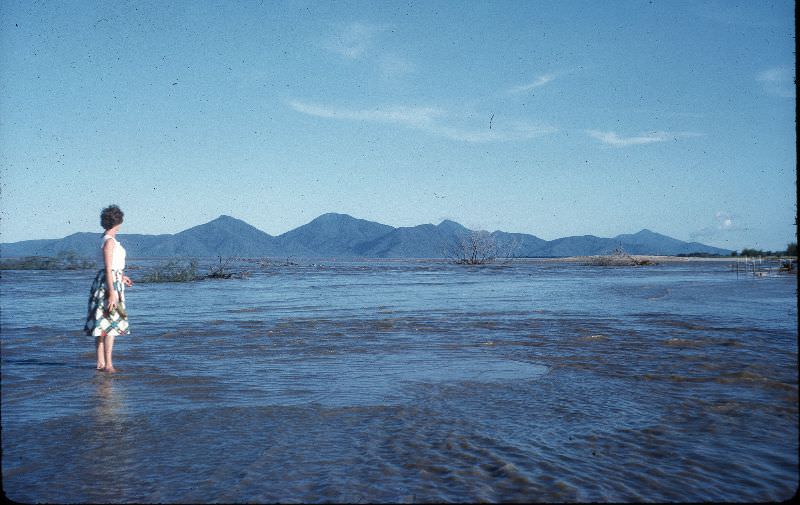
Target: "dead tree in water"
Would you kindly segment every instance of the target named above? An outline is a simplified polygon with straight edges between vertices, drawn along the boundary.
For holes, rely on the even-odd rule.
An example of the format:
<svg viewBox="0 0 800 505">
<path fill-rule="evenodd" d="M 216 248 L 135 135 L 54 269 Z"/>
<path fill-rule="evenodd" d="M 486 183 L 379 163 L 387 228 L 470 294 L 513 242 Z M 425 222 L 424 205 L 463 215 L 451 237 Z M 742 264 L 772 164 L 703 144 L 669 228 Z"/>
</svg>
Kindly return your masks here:
<svg viewBox="0 0 800 505">
<path fill-rule="evenodd" d="M 220 278 L 224 279 L 232 277 L 233 273 L 225 272 L 225 268 L 232 262 L 234 258 L 230 257 L 226 258 L 224 265 L 223 263 L 222 256 L 218 256 L 218 264 L 216 267 L 212 266 L 209 271 L 209 274 L 206 275 L 206 278 Z"/>
<path fill-rule="evenodd" d="M 457 264 L 470 265 L 481 265 L 495 262 L 499 258 L 510 258 L 516 244 L 510 243 L 504 246 L 499 243 L 496 237 L 484 230 L 470 232 L 458 235 L 445 249 L 445 256 L 453 261 Z"/>
<path fill-rule="evenodd" d="M 212 279 L 248 278 L 249 272 L 245 271 L 235 272 L 226 272 L 225 269 L 237 258 L 231 257 L 226 258 L 224 262 L 222 256 L 219 256 L 218 267 L 211 266 L 209 273 L 203 278 Z"/>
</svg>

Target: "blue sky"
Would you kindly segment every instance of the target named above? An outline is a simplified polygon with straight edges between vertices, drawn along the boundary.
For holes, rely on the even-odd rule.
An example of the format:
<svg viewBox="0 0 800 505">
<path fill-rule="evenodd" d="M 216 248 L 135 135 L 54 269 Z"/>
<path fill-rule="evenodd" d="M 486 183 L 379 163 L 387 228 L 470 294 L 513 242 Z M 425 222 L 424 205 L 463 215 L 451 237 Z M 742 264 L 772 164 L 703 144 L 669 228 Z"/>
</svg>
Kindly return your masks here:
<svg viewBox="0 0 800 505">
<path fill-rule="evenodd" d="M 174 233 L 227 213 L 276 236 L 327 212 L 339 212 L 397 227 L 451 219 L 475 229 L 531 233 L 545 239 L 588 234 L 607 237 L 649 229 L 678 238 L 733 249 L 748 247 L 782 249 L 795 238 L 796 192 L 793 2 L 677 1 L 462 1 L 443 2 L 72 2 L 44 3 L 4 1 L 0 6 L 0 90 L 1 242 L 60 237 L 79 231 L 99 231 L 99 210 L 115 202 L 126 212 L 125 233 Z"/>
</svg>

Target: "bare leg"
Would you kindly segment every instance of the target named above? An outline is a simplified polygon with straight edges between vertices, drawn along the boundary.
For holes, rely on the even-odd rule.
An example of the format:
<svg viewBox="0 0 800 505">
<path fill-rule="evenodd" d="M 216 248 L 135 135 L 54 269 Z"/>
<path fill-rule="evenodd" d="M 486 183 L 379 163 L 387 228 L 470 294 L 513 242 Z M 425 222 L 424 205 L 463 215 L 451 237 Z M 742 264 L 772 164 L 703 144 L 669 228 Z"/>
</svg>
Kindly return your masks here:
<svg viewBox="0 0 800 505">
<path fill-rule="evenodd" d="M 97 363 L 96 367 L 99 371 L 105 368 L 104 341 L 103 342 L 104 337 L 98 336 L 96 339 L 96 345 Z"/>
<path fill-rule="evenodd" d="M 114 336 L 109 334 L 105 336 L 104 346 L 105 356 L 105 371 L 108 372 L 112 372 L 112 373 L 116 371 L 113 366 L 112 359 L 112 355 L 114 339 Z"/>
</svg>

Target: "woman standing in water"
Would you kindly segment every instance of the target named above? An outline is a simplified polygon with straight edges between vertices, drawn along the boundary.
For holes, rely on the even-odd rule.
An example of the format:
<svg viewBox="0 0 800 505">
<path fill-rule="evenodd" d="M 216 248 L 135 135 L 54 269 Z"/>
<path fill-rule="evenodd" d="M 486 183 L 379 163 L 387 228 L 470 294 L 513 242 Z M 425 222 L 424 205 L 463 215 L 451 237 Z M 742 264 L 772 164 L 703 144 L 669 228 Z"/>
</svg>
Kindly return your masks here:
<svg viewBox="0 0 800 505">
<path fill-rule="evenodd" d="M 116 239 L 116 235 L 123 221 L 124 214 L 117 205 L 110 205 L 101 211 L 101 224 L 105 231 L 101 245 L 104 268 L 98 271 L 91 288 L 85 330 L 86 334 L 96 337 L 97 369 L 115 373 L 112 360 L 112 353 L 115 336 L 129 334 L 127 315 L 125 305 L 124 286 L 132 286 L 132 280 L 123 274 L 125 266 L 126 251 Z"/>
</svg>

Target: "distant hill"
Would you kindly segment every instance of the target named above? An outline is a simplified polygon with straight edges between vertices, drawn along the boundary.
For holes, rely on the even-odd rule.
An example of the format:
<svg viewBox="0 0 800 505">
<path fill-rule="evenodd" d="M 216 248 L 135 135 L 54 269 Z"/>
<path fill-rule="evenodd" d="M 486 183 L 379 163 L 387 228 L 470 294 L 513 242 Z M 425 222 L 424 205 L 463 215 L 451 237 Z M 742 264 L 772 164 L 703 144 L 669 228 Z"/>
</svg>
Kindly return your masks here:
<svg viewBox="0 0 800 505">
<path fill-rule="evenodd" d="M 471 231 L 455 221 L 445 220 L 438 225 L 424 224 L 412 227 L 395 227 L 356 218 L 345 214 L 327 213 L 304 225 L 278 236 L 272 236 L 238 219 L 224 215 L 207 223 L 173 234 L 154 235 L 120 234 L 118 238 L 125 246 L 129 257 L 212 257 L 216 256 L 269 257 L 411 258 L 444 258 L 447 246 Z M 612 238 L 601 238 L 590 235 L 567 237 L 547 241 L 533 235 L 495 231 L 490 234 L 502 250 L 510 250 L 515 257 L 562 257 L 606 254 L 619 247 L 632 254 L 673 255 L 695 253 L 728 254 L 732 251 L 693 242 L 684 242 L 646 229 L 634 234 L 625 234 Z M 34 240 L 0 244 L 0 257 L 53 256 L 61 252 L 72 251 L 82 256 L 97 257 L 101 233 L 76 233 L 60 239 Z"/>
<path fill-rule="evenodd" d="M 286 255 L 308 256 L 359 257 L 372 256 L 365 251 L 363 244 L 369 243 L 393 231 L 391 226 L 354 218 L 346 214 L 327 213 L 318 217 L 307 224 L 294 229 L 279 236 L 277 242 L 281 251 Z"/>
<path fill-rule="evenodd" d="M 390 258 L 440 258 L 445 256 L 447 246 L 453 238 L 462 231 L 467 232 L 467 230 L 456 223 L 450 222 L 444 222 L 438 226 L 430 224 L 419 225 L 414 227 L 401 227 L 393 229 L 386 234 L 370 242 L 362 244 L 360 251 L 367 257 Z"/>
<path fill-rule="evenodd" d="M 694 252 L 725 255 L 730 254 L 731 250 L 726 250 L 694 242 L 688 243 L 645 229 L 635 234 L 627 234 L 619 235 L 613 238 L 602 238 L 591 235 L 566 237 L 547 242 L 535 251 L 531 256 L 546 257 L 555 257 L 601 255 L 620 247 L 630 254 L 641 255 L 671 255 L 686 254 Z"/>
<path fill-rule="evenodd" d="M 280 252 L 274 237 L 238 219 L 224 215 L 205 224 L 193 227 L 174 235 L 170 235 L 151 244 L 136 244 L 144 246 L 138 256 L 190 256 L 205 257 L 221 255 L 226 256 L 238 256 L 247 257 L 270 256 Z"/>
</svg>

